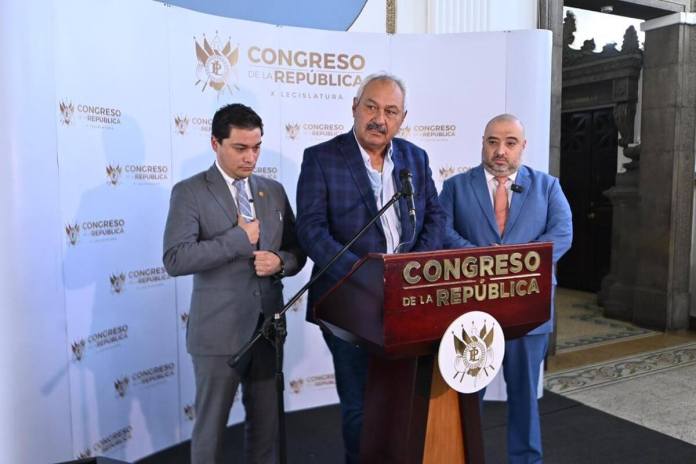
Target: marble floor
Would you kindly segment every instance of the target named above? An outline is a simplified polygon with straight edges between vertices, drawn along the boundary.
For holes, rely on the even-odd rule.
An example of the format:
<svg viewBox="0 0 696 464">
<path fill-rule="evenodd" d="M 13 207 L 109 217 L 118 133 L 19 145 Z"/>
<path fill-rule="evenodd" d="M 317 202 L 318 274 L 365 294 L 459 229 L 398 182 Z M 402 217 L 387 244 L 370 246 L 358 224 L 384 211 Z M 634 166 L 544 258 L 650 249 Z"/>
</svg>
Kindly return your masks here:
<svg viewBox="0 0 696 464">
<path fill-rule="evenodd" d="M 636 327 L 631 324 L 604 318 L 595 303 L 595 294 L 559 289 L 556 305 L 557 317 L 557 354 L 548 358 L 548 368 L 545 374 L 545 388 L 600 410 L 691 443 L 696 444 L 696 340 L 696 331 L 655 332 Z"/>
</svg>

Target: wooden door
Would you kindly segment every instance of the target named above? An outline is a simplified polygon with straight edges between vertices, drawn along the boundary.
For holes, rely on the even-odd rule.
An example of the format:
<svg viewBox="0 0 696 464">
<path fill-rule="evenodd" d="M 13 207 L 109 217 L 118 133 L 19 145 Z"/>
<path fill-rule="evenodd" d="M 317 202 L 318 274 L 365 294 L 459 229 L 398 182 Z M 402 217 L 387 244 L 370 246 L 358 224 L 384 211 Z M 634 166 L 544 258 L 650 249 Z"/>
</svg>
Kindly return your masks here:
<svg viewBox="0 0 696 464">
<path fill-rule="evenodd" d="M 614 185 L 617 171 L 617 139 L 618 133 L 614 123 L 612 107 L 594 110 L 566 113 L 562 114 L 561 155 L 561 185 L 569 201 L 573 215 L 573 246 L 561 260 L 558 265 L 559 286 L 594 292 L 600 290 L 601 280 L 610 270 L 612 208 L 611 203 L 602 193 Z"/>
</svg>

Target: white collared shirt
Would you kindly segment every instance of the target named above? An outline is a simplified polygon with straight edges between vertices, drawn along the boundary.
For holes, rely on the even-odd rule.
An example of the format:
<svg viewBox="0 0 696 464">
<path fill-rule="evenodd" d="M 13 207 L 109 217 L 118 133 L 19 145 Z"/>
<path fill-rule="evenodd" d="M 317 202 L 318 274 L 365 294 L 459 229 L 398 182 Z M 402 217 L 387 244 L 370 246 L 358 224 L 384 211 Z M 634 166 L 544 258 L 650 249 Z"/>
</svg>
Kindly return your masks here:
<svg viewBox="0 0 696 464">
<path fill-rule="evenodd" d="M 235 179 L 227 175 L 216 160 L 215 164 L 217 168 L 223 177 L 227 185 L 229 190 L 233 197 L 236 205 L 238 209 L 238 206 L 236 189 L 233 184 Z M 243 179 L 244 183 L 244 187 L 246 191 L 249 201 L 253 216 L 256 217 L 256 214 L 253 199 L 251 192 L 248 178 Z"/>
<path fill-rule="evenodd" d="M 356 141 L 360 150 L 367 172 L 376 202 L 378 210 L 382 208 L 392 198 L 395 193 L 395 185 L 393 177 L 393 172 L 394 166 L 392 158 L 392 145 L 390 142 L 384 161 L 381 173 L 372 167 L 368 153 L 363 148 L 358 141 L 356 136 Z M 380 219 L 385 234 L 386 244 L 386 253 L 394 253 L 400 242 L 401 230 L 401 225 L 399 217 L 398 201 L 382 215 Z"/>
<path fill-rule="evenodd" d="M 497 182 L 494 175 L 490 173 L 484 167 L 484 172 L 486 177 L 487 185 L 492 206 L 494 203 L 494 198 L 495 192 L 497 188 Z M 518 171 L 513 172 L 513 174 L 509 175 L 505 185 L 507 192 L 508 207 L 510 207 L 511 201 L 512 200 L 511 189 L 512 186 L 515 182 Z"/>
</svg>

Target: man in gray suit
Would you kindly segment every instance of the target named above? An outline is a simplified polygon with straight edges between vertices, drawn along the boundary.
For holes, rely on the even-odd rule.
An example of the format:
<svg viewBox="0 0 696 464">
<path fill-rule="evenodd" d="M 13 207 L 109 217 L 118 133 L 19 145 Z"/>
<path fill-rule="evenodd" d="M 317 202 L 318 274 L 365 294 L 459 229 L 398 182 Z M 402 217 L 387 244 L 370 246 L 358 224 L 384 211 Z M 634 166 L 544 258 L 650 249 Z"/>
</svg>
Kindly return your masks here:
<svg viewBox="0 0 696 464">
<path fill-rule="evenodd" d="M 222 437 L 239 382 L 243 385 L 242 400 L 246 413 L 245 434 L 245 463 L 273 463 L 276 459 L 277 426 L 274 349 L 271 341 L 262 337 L 233 370 L 226 362 L 252 337 L 255 330 L 283 306 L 281 277 L 298 273 L 306 259 L 296 241 L 294 215 L 282 185 L 275 181 L 252 174 L 260 152 L 263 130 L 261 118 L 248 106 L 232 104 L 220 108 L 213 117 L 211 144 L 217 158 L 211 168 L 176 184 L 172 190 L 169 213 L 164 236 L 164 265 L 171 276 L 193 274 L 193 288 L 187 332 L 187 350 L 192 356 L 196 386 L 196 419 L 192 433 L 191 454 L 193 464 L 222 463 Z"/>
</svg>

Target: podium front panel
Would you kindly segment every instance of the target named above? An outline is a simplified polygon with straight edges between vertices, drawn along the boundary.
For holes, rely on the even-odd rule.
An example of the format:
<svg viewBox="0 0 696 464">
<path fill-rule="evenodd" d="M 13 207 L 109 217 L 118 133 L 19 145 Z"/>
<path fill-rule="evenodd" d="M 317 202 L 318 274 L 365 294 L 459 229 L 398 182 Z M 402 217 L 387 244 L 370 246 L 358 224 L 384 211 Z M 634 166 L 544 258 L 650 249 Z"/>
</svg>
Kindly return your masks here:
<svg viewBox="0 0 696 464">
<path fill-rule="evenodd" d="M 490 313 L 502 326 L 506 339 L 518 337 L 547 321 L 550 317 L 552 286 L 552 248 L 550 244 L 536 244 L 463 249 L 434 252 L 384 256 L 385 275 L 384 296 L 384 324 L 385 344 L 394 348 L 401 345 L 417 344 L 440 339 L 449 324 L 461 314 L 474 310 Z"/>
<path fill-rule="evenodd" d="M 527 244 L 399 254 L 371 254 L 361 260 L 349 274 L 321 299 L 316 308 L 316 317 L 319 322 L 340 337 L 389 356 L 401 356 L 431 353 L 449 324 L 461 314 L 474 310 L 490 313 L 500 324 L 507 339 L 519 337 L 550 319 L 552 287 L 552 245 L 548 243 Z"/>
</svg>

